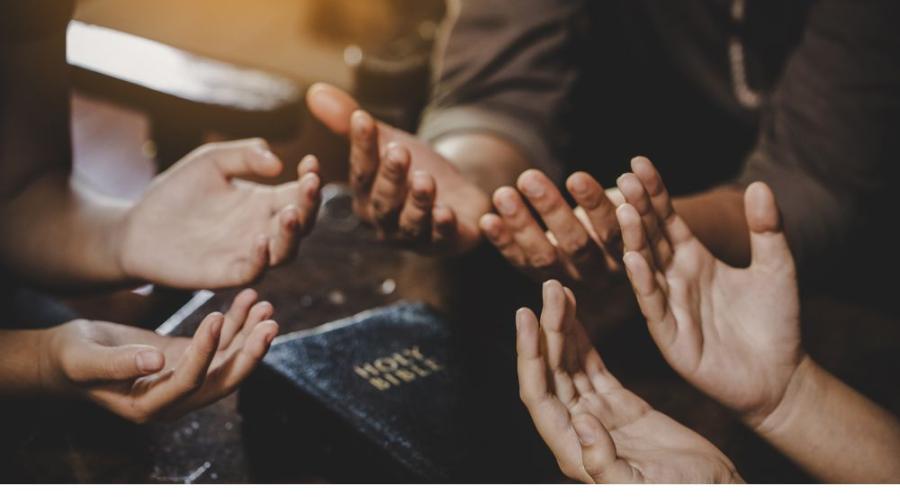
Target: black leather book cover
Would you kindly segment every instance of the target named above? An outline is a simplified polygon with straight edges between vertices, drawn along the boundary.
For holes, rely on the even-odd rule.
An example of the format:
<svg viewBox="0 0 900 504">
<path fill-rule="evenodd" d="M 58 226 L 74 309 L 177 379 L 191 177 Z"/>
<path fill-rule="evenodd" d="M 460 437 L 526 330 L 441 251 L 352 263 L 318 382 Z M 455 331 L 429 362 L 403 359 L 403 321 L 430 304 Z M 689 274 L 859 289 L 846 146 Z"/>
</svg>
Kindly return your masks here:
<svg viewBox="0 0 900 504">
<path fill-rule="evenodd" d="M 440 315 L 424 305 L 404 303 L 366 312 L 313 329 L 278 337 L 257 373 L 242 388 L 241 399 L 245 436 L 256 479 L 263 481 L 289 481 L 299 474 L 315 474 L 330 482 L 538 482 L 558 479 L 559 474 L 549 452 L 538 437 L 523 406 L 519 403 L 515 372 L 515 356 L 477 338 L 464 338 Z"/>
</svg>

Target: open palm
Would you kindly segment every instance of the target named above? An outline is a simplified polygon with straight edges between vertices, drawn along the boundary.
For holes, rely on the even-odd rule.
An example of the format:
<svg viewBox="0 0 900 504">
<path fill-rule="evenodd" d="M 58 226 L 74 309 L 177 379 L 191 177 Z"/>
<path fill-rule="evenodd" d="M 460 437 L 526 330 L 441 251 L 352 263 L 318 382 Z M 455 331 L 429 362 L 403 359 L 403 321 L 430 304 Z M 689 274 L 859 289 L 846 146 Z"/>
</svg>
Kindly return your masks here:
<svg viewBox="0 0 900 504">
<path fill-rule="evenodd" d="M 771 191 L 764 184 L 755 184 L 748 189 L 746 197 L 747 220 L 751 235 L 753 262 L 747 269 L 734 268 L 715 258 L 692 233 L 684 221 L 674 212 L 667 192 L 657 172 L 646 159 L 638 158 L 633 164 L 634 173 L 621 177 L 619 184 L 627 203 L 617 209 L 626 252 L 624 260 L 652 336 L 669 364 L 690 382 L 717 400 L 742 414 L 751 422 L 761 421 L 778 405 L 802 357 L 800 342 L 799 306 L 794 265 L 784 236 L 780 231 L 779 217 Z"/>
<path fill-rule="evenodd" d="M 263 358 L 278 330 L 278 325 L 270 319 L 273 313 L 272 304 L 257 301 L 256 291 L 247 289 L 237 296 L 226 314 L 212 313 L 205 318 L 192 338 L 171 337 L 140 329 L 101 322 L 80 325 L 85 330 L 65 332 L 55 344 L 56 366 L 60 375 L 56 379 L 70 389 L 120 416 L 139 423 L 176 418 L 190 411 L 211 403 L 233 392 Z"/>
<path fill-rule="evenodd" d="M 540 434 L 553 452 L 563 472 L 571 478 L 590 483 L 691 482 L 741 482 L 730 460 L 703 437 L 653 408 L 623 386 L 606 368 L 600 356 L 590 343 L 581 324 L 575 318 L 575 297 L 556 280 L 544 284 L 544 305 L 540 322 L 530 310 L 522 309 L 517 315 L 518 339 L 518 370 L 521 395 Z"/>
<path fill-rule="evenodd" d="M 319 178 L 317 160 L 309 156 L 298 166 L 298 180 L 277 186 L 262 185 L 236 179 L 245 176 L 273 177 L 281 171 L 282 166 L 261 139 L 216 144 L 209 144 L 194 151 L 154 181 L 142 199 L 129 213 L 123 246 L 123 267 L 129 276 L 180 288 L 214 288 L 236 286 L 252 281 L 268 266 L 280 264 L 293 256 L 299 239 L 311 229 L 318 203 Z"/>
</svg>

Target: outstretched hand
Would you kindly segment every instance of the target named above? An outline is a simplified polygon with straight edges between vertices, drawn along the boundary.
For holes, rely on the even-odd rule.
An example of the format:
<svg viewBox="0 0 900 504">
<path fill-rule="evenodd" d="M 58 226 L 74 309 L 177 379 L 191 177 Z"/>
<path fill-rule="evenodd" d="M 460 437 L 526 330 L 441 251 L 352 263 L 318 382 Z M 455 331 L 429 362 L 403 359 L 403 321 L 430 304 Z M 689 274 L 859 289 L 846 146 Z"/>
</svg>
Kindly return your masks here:
<svg viewBox="0 0 900 504">
<path fill-rule="evenodd" d="M 107 323 L 77 321 L 64 326 L 51 341 L 45 364 L 47 387 L 52 390 L 63 390 L 83 396 L 120 416 L 137 423 L 172 419 L 213 402 L 233 392 L 262 359 L 278 331 L 278 325 L 270 319 L 273 313 L 272 305 L 267 302 L 257 302 L 257 293 L 249 289 L 239 294 L 226 314 L 212 313 L 204 319 L 192 338 L 170 337 L 139 329 Z"/>
<path fill-rule="evenodd" d="M 478 218 L 490 209 L 490 201 L 487 195 L 467 179 L 445 158 L 433 150 L 431 146 L 409 134 L 376 120 L 366 112 L 347 93 L 325 84 L 316 84 L 310 88 L 306 98 L 311 112 L 336 134 L 348 137 L 350 144 L 350 184 L 354 194 L 354 210 L 360 218 L 374 226 L 382 239 L 423 252 L 455 254 L 473 249 L 480 241 Z"/>
<path fill-rule="evenodd" d="M 280 264 L 293 257 L 300 239 L 312 228 L 318 206 L 320 180 L 318 161 L 309 155 L 297 167 L 297 181 L 271 187 L 238 179 L 242 177 L 274 177 L 282 171 L 282 164 L 270 151 L 263 140 L 251 139 L 206 145 L 197 149 L 155 179 L 143 197 L 129 212 L 125 220 L 121 256 L 122 269 L 128 277 L 188 289 L 229 287 L 245 284 L 257 278 L 267 267 Z"/>
<path fill-rule="evenodd" d="M 526 170 L 518 179 L 516 188 L 503 186 L 494 192 L 493 199 L 497 214 L 486 214 L 479 221 L 484 233 L 510 264 L 539 281 L 555 278 L 563 278 L 575 285 L 584 286 L 599 291 L 608 286 L 612 277 L 621 271 L 620 262 L 622 248 L 619 226 L 615 216 L 615 204 L 600 184 L 587 173 L 578 172 L 568 178 L 567 187 L 579 207 L 571 208 L 553 182 L 539 170 Z M 525 202 L 526 198 L 547 230 L 534 217 Z"/>
<path fill-rule="evenodd" d="M 517 341 L 520 394 L 541 436 L 553 452 L 562 470 L 568 477 L 587 483 L 638 483 L 642 482 L 733 483 L 742 482 L 731 461 L 706 439 L 653 408 L 621 385 L 605 366 L 600 356 L 590 343 L 581 324 L 577 320 L 574 294 L 556 281 L 544 283 L 544 304 L 540 322 L 529 309 L 521 309 L 517 314 Z"/>
<path fill-rule="evenodd" d="M 764 183 L 753 183 L 745 192 L 745 210 L 752 250 L 752 264 L 746 269 L 734 268 L 715 258 L 693 234 L 684 221 L 673 209 L 669 195 L 657 171 L 647 158 L 636 158 L 632 163 L 633 172 L 622 176 L 617 183 L 627 203 L 618 208 L 617 215 L 622 231 L 625 250 L 624 262 L 635 293 L 654 340 L 671 366 L 688 381 L 715 399 L 738 412 L 750 425 L 757 426 L 779 405 L 795 372 L 804 358 L 800 338 L 799 303 L 795 268 L 787 241 L 782 231 L 779 213 L 771 190 Z"/>
</svg>

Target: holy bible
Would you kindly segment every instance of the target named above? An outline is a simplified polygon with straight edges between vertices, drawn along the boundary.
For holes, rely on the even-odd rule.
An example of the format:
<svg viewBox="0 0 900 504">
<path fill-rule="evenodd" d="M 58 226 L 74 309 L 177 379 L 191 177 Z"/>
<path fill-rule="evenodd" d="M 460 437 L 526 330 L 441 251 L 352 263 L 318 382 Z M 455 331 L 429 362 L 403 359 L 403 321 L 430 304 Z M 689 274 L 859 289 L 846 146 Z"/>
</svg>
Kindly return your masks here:
<svg viewBox="0 0 900 504">
<path fill-rule="evenodd" d="M 295 481 L 301 477 L 337 482 L 541 482 L 559 480 L 559 472 L 550 453 L 536 433 L 528 415 L 518 399 L 514 349 L 492 343 L 491 338 L 467 337 L 440 315 L 425 305 L 405 303 L 366 312 L 310 330 L 278 337 L 260 367 L 243 387 L 240 396 L 245 444 L 254 479 L 261 481 Z"/>
</svg>

